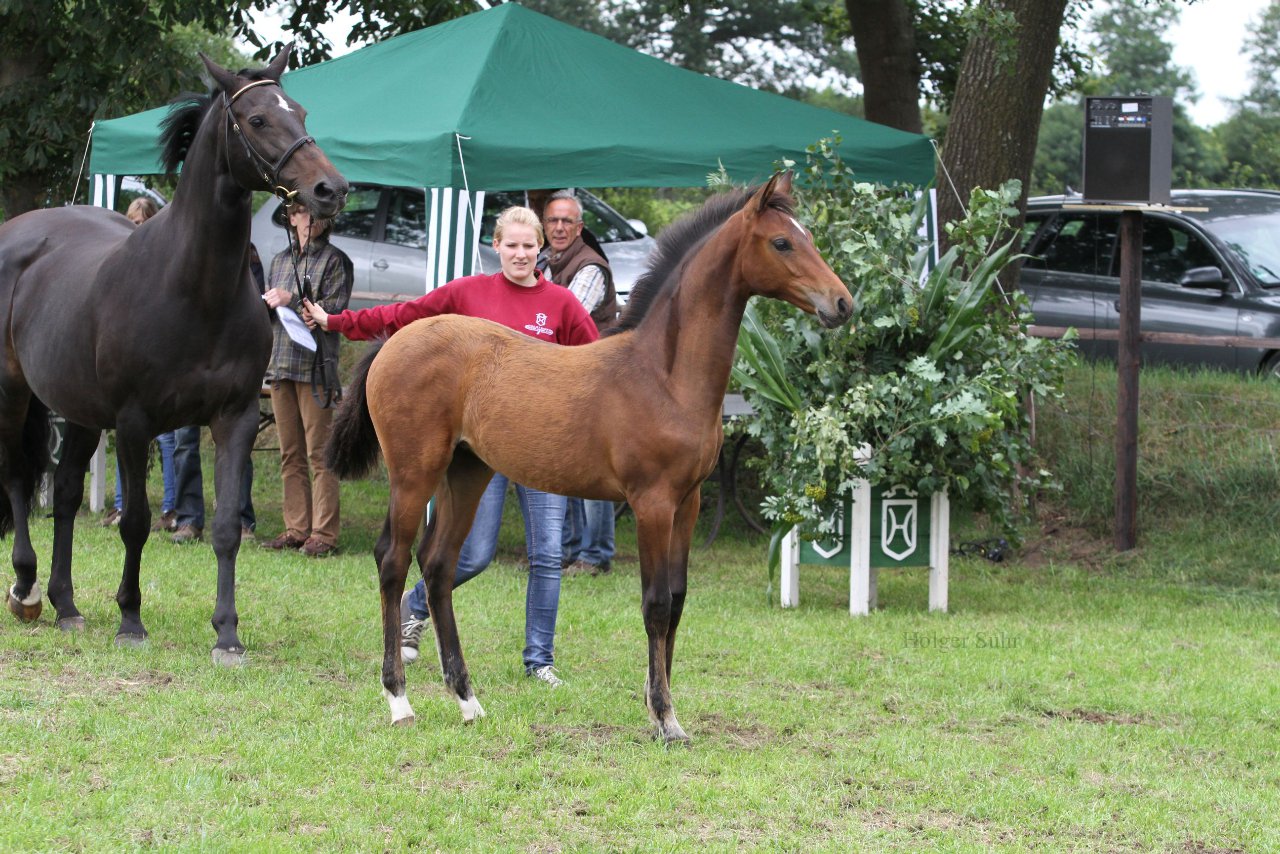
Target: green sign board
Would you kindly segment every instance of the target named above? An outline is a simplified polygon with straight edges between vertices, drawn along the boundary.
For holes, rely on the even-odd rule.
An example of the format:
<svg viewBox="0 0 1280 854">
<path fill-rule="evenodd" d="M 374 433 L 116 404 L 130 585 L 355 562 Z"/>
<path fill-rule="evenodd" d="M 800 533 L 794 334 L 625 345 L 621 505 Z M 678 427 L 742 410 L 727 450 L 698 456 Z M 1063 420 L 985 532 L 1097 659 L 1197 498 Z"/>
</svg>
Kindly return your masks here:
<svg viewBox="0 0 1280 854">
<path fill-rule="evenodd" d="M 929 500 L 922 499 L 902 486 L 871 488 L 870 535 L 870 564 L 874 567 L 930 567 L 932 536 L 932 517 Z M 836 524 L 835 533 L 821 542 L 802 541 L 800 545 L 800 564 L 848 566 L 850 561 L 851 534 L 854 530 L 853 501 L 846 500 L 842 508 L 842 517 Z"/>
</svg>

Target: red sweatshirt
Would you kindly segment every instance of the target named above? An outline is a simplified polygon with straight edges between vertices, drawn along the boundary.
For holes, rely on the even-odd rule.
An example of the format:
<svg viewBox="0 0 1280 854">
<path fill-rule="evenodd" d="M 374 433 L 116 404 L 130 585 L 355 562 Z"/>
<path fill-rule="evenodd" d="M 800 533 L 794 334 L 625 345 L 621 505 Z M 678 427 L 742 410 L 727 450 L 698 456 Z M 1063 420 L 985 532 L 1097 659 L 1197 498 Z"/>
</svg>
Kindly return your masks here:
<svg viewBox="0 0 1280 854">
<path fill-rule="evenodd" d="M 348 310 L 330 315 L 327 328 L 354 340 L 364 340 L 392 334 L 415 320 L 442 314 L 458 314 L 491 320 L 539 340 L 568 345 L 586 344 L 598 339 L 598 332 L 590 316 L 568 289 L 554 284 L 540 275 L 536 286 L 524 287 L 513 284 L 501 272 L 491 275 L 475 275 L 454 280 L 412 301 L 378 306 L 356 311 Z"/>
</svg>

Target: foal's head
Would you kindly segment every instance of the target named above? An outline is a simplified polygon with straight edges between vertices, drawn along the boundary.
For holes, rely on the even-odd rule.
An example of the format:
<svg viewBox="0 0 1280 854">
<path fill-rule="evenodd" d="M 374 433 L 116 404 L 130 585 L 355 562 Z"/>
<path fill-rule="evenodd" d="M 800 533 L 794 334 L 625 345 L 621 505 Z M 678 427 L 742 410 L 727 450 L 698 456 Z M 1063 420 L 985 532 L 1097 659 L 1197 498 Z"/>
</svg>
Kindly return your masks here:
<svg viewBox="0 0 1280 854">
<path fill-rule="evenodd" d="M 739 264 L 751 293 L 786 301 L 811 314 L 816 314 L 823 327 L 831 328 L 848 321 L 853 309 L 853 299 L 848 289 L 817 252 L 810 232 L 795 219 L 790 195 L 792 172 L 777 173 L 749 199 L 737 216 L 740 220 Z"/>
<path fill-rule="evenodd" d="M 285 94 L 279 83 L 292 48 L 288 46 L 265 69 L 233 73 L 200 54 L 215 84 L 211 104 L 226 126 L 222 135 L 228 168 L 245 189 L 271 191 L 286 202 L 304 204 L 317 218 L 331 218 L 344 206 L 349 185 L 308 133 L 304 123 L 307 111 Z"/>
</svg>

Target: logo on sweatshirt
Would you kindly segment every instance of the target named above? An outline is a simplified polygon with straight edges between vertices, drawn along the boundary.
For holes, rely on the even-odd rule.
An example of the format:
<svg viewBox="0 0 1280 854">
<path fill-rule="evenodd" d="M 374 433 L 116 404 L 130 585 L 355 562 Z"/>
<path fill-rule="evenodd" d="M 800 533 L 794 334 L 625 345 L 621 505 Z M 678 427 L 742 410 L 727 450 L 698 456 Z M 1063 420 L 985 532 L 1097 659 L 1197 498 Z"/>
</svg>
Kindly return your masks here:
<svg viewBox="0 0 1280 854">
<path fill-rule="evenodd" d="M 535 324 L 529 324 L 524 327 L 527 330 L 538 336 L 543 335 L 554 337 L 555 331 L 547 327 L 548 315 L 539 311 L 535 316 Z"/>
</svg>

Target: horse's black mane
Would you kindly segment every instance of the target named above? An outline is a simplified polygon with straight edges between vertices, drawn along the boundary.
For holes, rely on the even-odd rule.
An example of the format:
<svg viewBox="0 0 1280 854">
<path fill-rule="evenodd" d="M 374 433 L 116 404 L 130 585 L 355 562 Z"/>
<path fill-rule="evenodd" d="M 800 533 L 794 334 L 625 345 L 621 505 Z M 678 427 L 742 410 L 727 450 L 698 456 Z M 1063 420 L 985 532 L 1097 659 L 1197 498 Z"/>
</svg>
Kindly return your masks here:
<svg viewBox="0 0 1280 854">
<path fill-rule="evenodd" d="M 714 196 L 699 209 L 683 217 L 664 229 L 651 256 L 647 270 L 637 279 L 617 325 L 603 332 L 605 336 L 616 334 L 636 328 L 660 295 L 679 279 L 675 274 L 680 264 L 688 254 L 735 213 L 741 210 L 759 188 L 754 187 L 746 190 L 734 190 Z M 793 202 L 786 194 L 776 193 L 769 199 L 769 207 L 794 216 Z"/>
<path fill-rule="evenodd" d="M 220 94 L 220 90 L 216 88 L 207 93 L 184 92 L 171 100 L 169 112 L 162 121 L 160 139 L 162 147 L 161 163 L 167 174 L 176 173 L 180 164 L 184 161 L 194 137 L 216 96 Z M 250 80 L 266 79 L 266 69 L 244 69 L 236 73 L 241 77 Z"/>
</svg>

